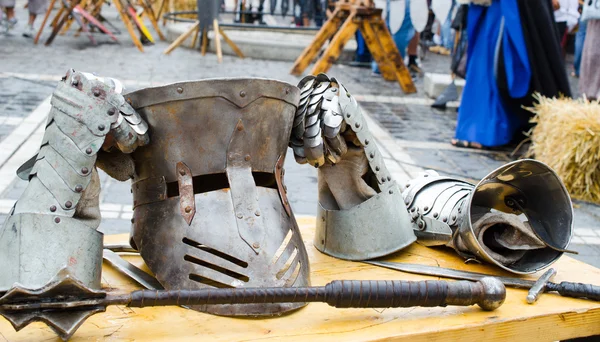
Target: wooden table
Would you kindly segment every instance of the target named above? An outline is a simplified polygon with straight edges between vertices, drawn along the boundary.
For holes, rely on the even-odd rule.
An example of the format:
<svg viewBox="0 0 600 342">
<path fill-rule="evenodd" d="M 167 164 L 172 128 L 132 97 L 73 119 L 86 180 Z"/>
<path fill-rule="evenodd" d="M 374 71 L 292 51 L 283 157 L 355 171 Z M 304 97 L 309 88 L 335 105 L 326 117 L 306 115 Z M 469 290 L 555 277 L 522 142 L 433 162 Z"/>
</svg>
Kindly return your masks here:
<svg viewBox="0 0 600 342">
<path fill-rule="evenodd" d="M 260 319 L 218 317 L 176 307 L 133 309 L 118 306 L 109 308 L 106 313 L 97 314 L 86 321 L 70 341 L 106 340 L 113 341 L 129 340 L 196 341 L 202 340 L 221 341 L 348 341 L 403 340 L 412 342 L 423 341 L 552 341 L 581 336 L 600 334 L 600 302 L 565 298 L 555 294 L 543 294 L 535 305 L 525 304 L 526 290 L 508 289 L 506 303 L 496 311 L 484 312 L 476 306 L 471 307 L 375 309 L 334 309 L 325 304 L 313 303 L 293 313 L 279 317 Z M 341 261 L 322 254 L 313 247 L 314 218 L 304 216 L 299 222 L 311 262 L 312 285 L 322 285 L 334 279 L 403 279 L 410 280 L 433 279 L 429 277 L 407 274 L 354 262 Z M 436 249 L 414 245 L 388 258 L 392 260 L 455 268 L 501 275 L 510 275 L 494 267 L 485 265 L 467 265 L 452 251 L 446 248 Z M 564 256 L 554 266 L 558 271 L 555 282 L 566 280 L 600 284 L 600 269 Z M 0 341 L 59 341 L 50 328 L 40 323 L 35 323 L 16 333 L 6 320 L 0 318 Z M 128 291 L 140 288 L 105 263 L 103 271 L 103 285 Z M 128 241 L 126 234 L 105 237 L 106 242 Z M 139 256 L 126 256 L 133 264 L 146 268 Z"/>
</svg>

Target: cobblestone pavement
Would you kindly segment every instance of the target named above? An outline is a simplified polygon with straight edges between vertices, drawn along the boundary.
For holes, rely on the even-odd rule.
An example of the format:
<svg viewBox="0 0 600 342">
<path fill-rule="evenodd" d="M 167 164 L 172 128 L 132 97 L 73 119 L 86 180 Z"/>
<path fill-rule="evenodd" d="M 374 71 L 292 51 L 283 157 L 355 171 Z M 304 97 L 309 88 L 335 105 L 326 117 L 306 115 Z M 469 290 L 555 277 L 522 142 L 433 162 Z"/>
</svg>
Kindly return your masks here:
<svg viewBox="0 0 600 342">
<path fill-rule="evenodd" d="M 47 99 L 56 83 L 69 67 L 121 79 L 129 89 L 184 80 L 217 77 L 263 77 L 274 78 L 296 84 L 300 78 L 288 74 L 292 63 L 237 58 L 226 55 L 222 64 L 218 64 L 214 55 L 201 56 L 198 51 L 180 47 L 168 56 L 161 54 L 168 44 L 161 42 L 145 48 L 146 53 L 140 53 L 129 40 L 113 9 L 108 8 L 104 15 L 124 32 L 119 36 L 122 44 L 114 44 L 105 35 L 95 34 L 100 46 L 93 47 L 85 36 L 73 37 L 73 30 L 57 38 L 51 46 L 35 45 L 18 34 L 11 36 L 0 36 L 0 224 L 27 184 L 13 175 L 18 166 L 36 152 L 43 132 L 44 112 L 48 107 Z M 347 86 L 373 121 L 370 126 L 384 153 L 389 170 L 402 182 L 416 176 L 424 167 L 434 169 L 443 174 L 461 177 L 476 181 L 495 168 L 513 159 L 510 152 L 476 151 L 454 148 L 447 142 L 452 138 L 456 122 L 456 107 L 441 111 L 429 108 L 431 100 L 425 99 L 422 91 L 409 95 L 403 94 L 397 84 L 372 75 L 369 69 L 336 65 L 328 72 Z M 101 173 L 102 187 L 101 207 L 103 221 L 100 229 L 107 234 L 129 232 L 132 202 L 129 184 L 116 181 Z M 600 206 L 575 201 L 575 233 L 572 248 L 580 252 L 576 258 L 600 267 L 600 230 L 596 227 L 600 216 Z M 314 215 L 316 211 L 316 170 L 308 166 L 297 165 L 289 153 L 286 162 L 286 181 L 292 206 L 296 215 Z M 448 58 L 429 54 L 423 62 L 423 68 L 429 72 L 446 72 L 449 64 Z M 22 9 L 24 1 L 18 0 L 17 7 L 20 23 L 26 23 L 26 12 Z M 416 80 L 417 88 L 422 89 L 422 78 Z"/>
</svg>

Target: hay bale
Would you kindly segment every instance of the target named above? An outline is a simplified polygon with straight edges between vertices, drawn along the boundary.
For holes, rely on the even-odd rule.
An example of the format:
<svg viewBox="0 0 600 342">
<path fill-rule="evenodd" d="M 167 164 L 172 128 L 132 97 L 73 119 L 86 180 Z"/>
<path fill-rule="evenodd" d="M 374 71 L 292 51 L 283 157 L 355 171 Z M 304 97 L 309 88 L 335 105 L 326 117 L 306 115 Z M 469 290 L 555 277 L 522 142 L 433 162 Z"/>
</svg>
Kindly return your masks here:
<svg viewBox="0 0 600 342">
<path fill-rule="evenodd" d="M 531 120 L 538 125 L 533 128 L 531 136 L 532 141 L 530 152 L 539 160 L 553 168 L 563 180 L 572 197 L 591 202 L 600 203 L 600 105 L 597 101 L 591 102 L 586 99 L 575 100 L 566 98 L 550 99 L 538 95 L 536 98 L 538 102 L 533 108 L 527 108 L 536 115 Z"/>
</svg>

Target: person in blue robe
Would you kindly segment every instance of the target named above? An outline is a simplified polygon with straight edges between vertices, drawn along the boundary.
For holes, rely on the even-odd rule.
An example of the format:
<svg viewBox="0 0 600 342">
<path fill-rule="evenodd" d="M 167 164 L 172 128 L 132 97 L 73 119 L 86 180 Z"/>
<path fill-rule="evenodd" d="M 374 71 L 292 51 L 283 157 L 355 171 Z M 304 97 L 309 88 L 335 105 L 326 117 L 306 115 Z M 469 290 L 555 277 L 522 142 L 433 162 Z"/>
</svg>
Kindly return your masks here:
<svg viewBox="0 0 600 342">
<path fill-rule="evenodd" d="M 466 82 L 459 110 L 455 138 L 452 142 L 454 145 L 466 147 L 490 147 L 504 145 L 511 142 L 515 133 L 528 124 L 527 116 L 515 115 L 505 103 L 497 83 L 497 72 L 504 72 L 506 76 L 506 85 L 509 96 L 513 98 L 521 98 L 527 95 L 530 87 L 531 71 L 526 45 L 523 34 L 517 0 L 493 0 L 489 7 L 471 4 L 468 15 L 467 34 L 468 40 Z M 497 70 L 499 52 L 502 52 L 504 70 Z"/>
</svg>

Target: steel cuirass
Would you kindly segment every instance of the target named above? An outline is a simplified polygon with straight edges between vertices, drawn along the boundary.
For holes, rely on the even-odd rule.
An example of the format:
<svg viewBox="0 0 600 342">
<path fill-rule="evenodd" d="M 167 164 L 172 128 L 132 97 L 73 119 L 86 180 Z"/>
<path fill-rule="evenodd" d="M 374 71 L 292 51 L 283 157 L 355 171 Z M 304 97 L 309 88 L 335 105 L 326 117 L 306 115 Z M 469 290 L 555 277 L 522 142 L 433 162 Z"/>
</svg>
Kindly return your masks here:
<svg viewBox="0 0 600 342">
<path fill-rule="evenodd" d="M 156 277 L 166 289 L 180 289 L 283 286 L 309 286 L 309 267 L 307 254 L 287 199 L 283 183 L 283 163 L 299 96 L 299 89 L 283 82 L 260 79 L 213 79 L 144 89 L 128 94 L 129 101 L 149 124 L 152 143 L 135 151 L 133 155 L 136 170 L 132 185 L 134 200 L 134 220 L 132 242 Z M 198 310 L 220 315 L 271 315 L 299 308 L 305 304 L 251 304 L 245 305 L 222 305 L 193 307 Z"/>
</svg>

